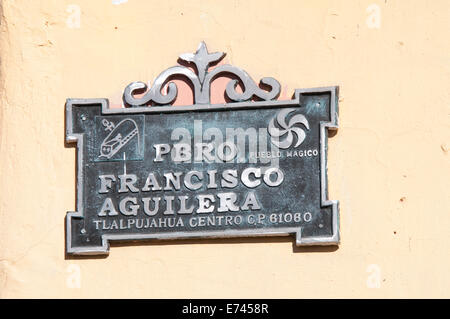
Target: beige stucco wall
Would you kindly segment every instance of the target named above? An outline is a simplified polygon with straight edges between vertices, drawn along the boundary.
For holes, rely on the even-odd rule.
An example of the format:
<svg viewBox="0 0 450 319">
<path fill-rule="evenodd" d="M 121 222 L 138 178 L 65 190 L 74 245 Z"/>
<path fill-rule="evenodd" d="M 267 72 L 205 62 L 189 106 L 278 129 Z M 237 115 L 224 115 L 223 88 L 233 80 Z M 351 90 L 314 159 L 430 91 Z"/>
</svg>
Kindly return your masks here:
<svg viewBox="0 0 450 319">
<path fill-rule="evenodd" d="M 0 149 L 0 297 L 351 297 L 450 297 L 450 197 L 450 170 L 448 150 L 450 146 L 450 48 L 449 35 L 450 7 L 448 1 L 363 0 L 359 1 L 194 1 L 28 0 L 2 0 L 0 47 L 1 140 Z M 293 249 L 292 239 L 194 241 L 173 243 L 112 247 L 109 257 L 96 259 L 64 259 L 64 218 L 67 210 L 75 210 L 75 149 L 64 147 L 64 104 L 67 97 L 108 98 L 114 103 L 118 101 L 125 86 L 134 80 L 151 80 L 164 69 L 175 64 L 178 54 L 194 51 L 201 40 L 205 40 L 210 50 L 227 52 L 226 62 L 243 68 L 256 79 L 271 75 L 282 83 L 284 97 L 290 96 L 294 88 L 340 85 L 340 128 L 338 134 L 329 140 L 329 170 L 330 198 L 340 200 L 341 222 L 341 244 L 339 249 L 319 248 Z"/>
</svg>

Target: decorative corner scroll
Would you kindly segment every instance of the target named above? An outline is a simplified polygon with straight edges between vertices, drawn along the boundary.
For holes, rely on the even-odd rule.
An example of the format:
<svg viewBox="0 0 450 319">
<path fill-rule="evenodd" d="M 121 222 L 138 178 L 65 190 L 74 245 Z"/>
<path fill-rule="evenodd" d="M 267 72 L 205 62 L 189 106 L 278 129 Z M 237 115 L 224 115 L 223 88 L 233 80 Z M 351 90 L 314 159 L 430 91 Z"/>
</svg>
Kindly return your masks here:
<svg viewBox="0 0 450 319">
<path fill-rule="evenodd" d="M 192 69 L 181 65 L 169 68 L 162 72 L 155 80 L 150 89 L 145 82 L 132 82 L 125 89 L 123 95 L 123 100 L 126 107 L 136 107 L 154 104 L 155 106 L 173 104 L 176 99 L 178 91 L 177 85 L 171 81 L 177 77 L 181 77 L 188 80 L 193 90 L 194 104 L 199 104 L 201 105 L 210 104 L 210 88 L 213 81 L 218 78 L 224 76 L 232 77 L 226 87 L 225 93 L 227 98 L 233 102 L 242 102 L 249 101 L 256 98 L 261 100 L 268 101 L 277 99 L 280 93 L 280 83 L 275 79 L 271 77 L 264 77 L 260 81 L 258 86 L 247 72 L 237 67 L 227 64 L 221 65 L 209 71 L 209 67 L 218 63 L 226 54 L 222 52 L 209 53 L 207 49 L 206 44 L 202 41 L 195 53 L 185 53 L 180 55 L 179 59 L 192 66 Z M 167 93 L 163 94 L 162 89 L 168 84 Z M 238 85 L 242 87 L 242 93 L 236 90 Z M 141 94 L 144 93 L 141 97 L 135 97 L 136 94 Z"/>
</svg>

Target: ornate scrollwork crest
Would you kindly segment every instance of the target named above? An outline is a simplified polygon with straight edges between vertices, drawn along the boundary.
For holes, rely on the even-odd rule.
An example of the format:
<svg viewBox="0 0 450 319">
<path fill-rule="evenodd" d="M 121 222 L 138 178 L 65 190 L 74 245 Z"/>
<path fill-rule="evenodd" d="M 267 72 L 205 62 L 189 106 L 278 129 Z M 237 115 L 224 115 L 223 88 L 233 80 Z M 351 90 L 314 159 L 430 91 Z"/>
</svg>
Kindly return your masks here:
<svg viewBox="0 0 450 319">
<path fill-rule="evenodd" d="M 125 105 L 129 107 L 135 107 L 149 105 L 165 105 L 172 104 L 176 99 L 178 91 L 177 85 L 172 80 L 176 78 L 181 78 L 186 79 L 192 88 L 194 99 L 194 104 L 210 104 L 210 93 L 211 83 L 219 77 L 226 76 L 231 78 L 226 87 L 225 95 L 231 102 L 240 102 L 249 101 L 255 98 L 263 100 L 274 100 L 280 95 L 280 85 L 278 81 L 271 77 L 264 77 L 260 81 L 258 86 L 247 72 L 237 67 L 226 64 L 218 66 L 208 71 L 210 65 L 214 65 L 224 58 L 225 53 L 221 52 L 209 53 L 205 43 L 201 42 L 195 53 L 186 53 L 179 56 L 180 60 L 186 63 L 194 66 L 195 73 L 191 68 L 179 65 L 167 69 L 158 76 L 150 88 L 143 82 L 132 82 L 124 89 L 123 100 Z M 168 84 L 166 94 L 163 94 L 162 89 Z M 236 90 L 238 85 L 241 85 L 242 93 Z M 135 94 L 141 94 L 144 93 L 141 97 L 135 97 Z"/>
</svg>

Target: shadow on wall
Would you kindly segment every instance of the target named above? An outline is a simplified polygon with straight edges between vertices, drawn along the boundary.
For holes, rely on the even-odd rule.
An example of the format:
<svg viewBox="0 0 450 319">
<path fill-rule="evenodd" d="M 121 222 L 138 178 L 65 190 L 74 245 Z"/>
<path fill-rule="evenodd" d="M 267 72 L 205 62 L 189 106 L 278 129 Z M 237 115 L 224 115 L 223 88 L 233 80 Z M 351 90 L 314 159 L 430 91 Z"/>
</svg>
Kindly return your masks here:
<svg viewBox="0 0 450 319">
<path fill-rule="evenodd" d="M 282 237 L 236 238 L 222 239 L 224 238 L 210 239 L 193 239 L 179 240 L 181 239 L 173 240 L 154 240 L 134 242 L 130 241 L 123 242 L 115 241 L 111 241 L 110 244 L 111 249 L 110 253 L 114 254 L 114 248 L 118 247 L 147 246 L 186 245 L 214 245 L 219 244 L 221 245 L 226 244 L 230 245 L 237 244 L 255 244 L 278 243 L 292 242 L 292 252 L 297 253 L 326 253 L 338 251 L 339 246 L 296 246 L 294 238 L 291 236 Z M 65 260 L 92 259 L 103 259 L 108 257 L 108 255 L 95 255 L 83 256 L 69 255 L 65 254 Z M 151 255 L 151 251 L 149 248 L 149 252 Z"/>
</svg>

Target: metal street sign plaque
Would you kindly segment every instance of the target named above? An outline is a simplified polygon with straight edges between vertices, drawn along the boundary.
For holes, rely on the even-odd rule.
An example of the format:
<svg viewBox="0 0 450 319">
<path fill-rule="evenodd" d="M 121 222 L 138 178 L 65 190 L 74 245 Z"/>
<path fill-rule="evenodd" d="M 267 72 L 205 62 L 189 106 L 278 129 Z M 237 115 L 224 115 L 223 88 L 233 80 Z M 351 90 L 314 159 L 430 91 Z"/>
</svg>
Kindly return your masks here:
<svg viewBox="0 0 450 319">
<path fill-rule="evenodd" d="M 76 211 L 66 213 L 66 250 L 68 254 L 105 254 L 109 252 L 109 243 L 115 241 L 167 240 L 173 239 L 293 235 L 297 245 L 330 245 L 339 243 L 339 221 L 338 202 L 327 199 L 327 146 L 328 130 L 338 128 L 338 89 L 334 87 L 295 90 L 292 100 L 277 100 L 281 86 L 274 78 L 263 78 L 258 86 L 243 69 L 224 64 L 212 67 L 225 55 L 221 52 L 209 53 L 202 42 L 195 54 L 181 54 L 180 58 L 186 66 L 180 65 L 167 69 L 158 76 L 151 87 L 142 82 L 133 82 L 125 88 L 123 99 L 125 108 L 110 108 L 107 99 L 68 99 L 66 105 L 66 141 L 77 144 L 77 196 Z M 227 102 L 223 104 L 210 104 L 210 91 L 213 80 L 223 76 L 230 78 L 224 94 Z M 174 106 L 178 91 L 175 80 L 181 78 L 191 86 L 194 101 L 191 105 Z"/>
</svg>

